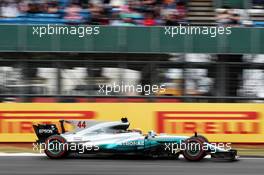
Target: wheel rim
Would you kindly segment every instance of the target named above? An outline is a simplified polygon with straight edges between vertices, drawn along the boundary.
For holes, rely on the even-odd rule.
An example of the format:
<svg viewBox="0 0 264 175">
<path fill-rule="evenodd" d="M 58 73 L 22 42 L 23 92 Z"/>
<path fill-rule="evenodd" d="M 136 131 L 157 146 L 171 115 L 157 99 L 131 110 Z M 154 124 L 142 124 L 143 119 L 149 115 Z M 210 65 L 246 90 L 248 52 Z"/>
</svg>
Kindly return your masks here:
<svg viewBox="0 0 264 175">
<path fill-rule="evenodd" d="M 59 136 L 51 136 L 51 138 L 47 139 L 46 143 L 46 147 L 45 151 L 46 155 L 52 158 L 60 158 L 66 155 L 67 153 L 68 148 L 64 139 L 65 138 L 63 138 Z"/>
<path fill-rule="evenodd" d="M 200 143 L 198 142 L 193 141 L 188 143 L 188 147 L 186 151 L 190 156 L 194 157 L 199 155 L 201 150 Z"/>
<path fill-rule="evenodd" d="M 47 150 L 50 152 L 55 155 L 56 155 L 60 154 L 63 150 L 64 148 L 63 147 L 63 143 L 58 140 L 53 140 L 49 142 L 49 148 L 51 147 L 52 148 Z"/>
</svg>

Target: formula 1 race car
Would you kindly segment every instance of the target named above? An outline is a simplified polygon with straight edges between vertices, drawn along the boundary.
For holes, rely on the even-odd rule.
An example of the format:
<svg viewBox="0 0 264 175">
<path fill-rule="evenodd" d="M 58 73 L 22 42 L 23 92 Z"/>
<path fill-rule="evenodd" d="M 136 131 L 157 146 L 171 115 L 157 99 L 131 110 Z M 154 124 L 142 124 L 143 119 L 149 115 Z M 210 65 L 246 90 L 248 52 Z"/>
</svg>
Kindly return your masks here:
<svg viewBox="0 0 264 175">
<path fill-rule="evenodd" d="M 43 124 L 33 125 L 34 130 L 38 138 L 37 142 L 43 149 L 45 153 L 49 158 L 56 159 L 67 157 L 70 153 L 81 154 L 93 154 L 132 155 L 149 156 L 153 158 L 165 157 L 166 158 L 178 158 L 181 154 L 186 159 L 190 161 L 197 161 L 202 160 L 206 155 L 211 155 L 211 158 L 232 161 L 237 159 L 237 151 L 235 150 L 223 148 L 211 143 L 204 137 L 195 133 L 193 137 L 181 136 L 177 136 L 165 134 L 157 134 L 153 131 L 148 132 L 145 136 L 141 131 L 136 129 L 132 130 L 128 129 L 130 124 L 126 118 L 122 118 L 121 121 L 111 122 L 83 121 L 68 121 L 60 120 L 61 130 L 60 134 L 57 127 L 55 124 Z M 69 123 L 75 127 L 74 131 L 65 132 L 65 123 Z"/>
</svg>

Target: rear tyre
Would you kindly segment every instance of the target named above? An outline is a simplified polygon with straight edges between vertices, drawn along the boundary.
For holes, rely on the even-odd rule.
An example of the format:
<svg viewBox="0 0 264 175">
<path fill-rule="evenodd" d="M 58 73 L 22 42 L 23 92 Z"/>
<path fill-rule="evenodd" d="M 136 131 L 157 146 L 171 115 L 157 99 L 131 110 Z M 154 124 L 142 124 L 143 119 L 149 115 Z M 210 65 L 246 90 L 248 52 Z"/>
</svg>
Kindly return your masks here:
<svg viewBox="0 0 264 175">
<path fill-rule="evenodd" d="M 198 161 L 202 160 L 205 156 L 206 155 L 206 151 L 203 149 L 203 145 L 205 141 L 197 137 L 191 137 L 185 141 L 185 145 L 186 147 L 184 151 L 182 152 L 185 159 L 189 161 Z"/>
<path fill-rule="evenodd" d="M 58 159 L 65 158 L 68 154 L 68 150 L 66 140 L 61 136 L 57 135 L 54 135 L 47 138 L 45 144 L 45 151 L 44 151 L 47 156 L 52 159 Z"/>
</svg>

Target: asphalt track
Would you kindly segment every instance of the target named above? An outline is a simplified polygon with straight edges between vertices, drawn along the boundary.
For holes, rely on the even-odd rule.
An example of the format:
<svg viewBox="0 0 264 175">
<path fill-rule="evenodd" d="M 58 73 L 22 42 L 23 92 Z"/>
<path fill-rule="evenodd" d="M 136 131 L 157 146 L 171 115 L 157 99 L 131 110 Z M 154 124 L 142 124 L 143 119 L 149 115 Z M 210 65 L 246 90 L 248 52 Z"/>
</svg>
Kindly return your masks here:
<svg viewBox="0 0 264 175">
<path fill-rule="evenodd" d="M 8 174 L 13 175 L 21 174 L 22 175 L 39 175 L 37 174 L 46 175 L 54 174 L 61 175 L 77 175 L 81 174 L 92 175 L 133 175 L 131 174 L 140 175 L 140 174 L 147 175 L 197 175 L 239 175 L 243 174 L 248 175 L 257 175 L 264 174 L 264 159 L 260 158 L 244 158 L 235 162 L 221 162 L 208 160 L 204 160 L 200 162 L 188 162 L 184 160 L 161 160 L 121 159 L 113 159 L 91 158 L 71 158 L 60 160 L 51 160 L 45 157 L 33 156 L 0 156 L 0 175 Z"/>
</svg>

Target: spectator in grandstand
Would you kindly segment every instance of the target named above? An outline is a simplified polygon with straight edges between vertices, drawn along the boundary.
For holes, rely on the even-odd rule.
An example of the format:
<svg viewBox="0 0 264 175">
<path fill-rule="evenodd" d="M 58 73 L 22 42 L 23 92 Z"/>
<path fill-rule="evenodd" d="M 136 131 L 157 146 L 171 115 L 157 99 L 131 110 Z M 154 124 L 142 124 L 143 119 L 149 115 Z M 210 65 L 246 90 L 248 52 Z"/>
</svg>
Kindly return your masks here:
<svg viewBox="0 0 264 175">
<path fill-rule="evenodd" d="M 233 9 L 223 9 L 220 11 L 219 12 L 217 16 L 217 22 L 220 26 L 221 25 L 236 26 L 241 25 L 241 18 L 239 13 L 238 13 Z"/>
<path fill-rule="evenodd" d="M 184 3 L 182 2 L 177 3 L 177 5 L 171 3 L 174 3 L 169 0 L 168 1 L 166 4 L 165 8 L 162 9 L 162 13 L 164 17 L 164 21 L 165 25 L 171 26 L 178 25 L 181 23 L 186 23 L 185 16 L 186 18 L 186 8 Z"/>
<path fill-rule="evenodd" d="M 126 18 L 137 19 L 141 19 L 145 18 L 142 16 L 144 16 L 143 12 L 144 8 L 139 6 L 141 5 L 138 2 L 134 1 L 135 2 L 131 1 L 128 1 L 128 3 L 120 7 L 120 14 L 121 18 Z"/>
<path fill-rule="evenodd" d="M 230 15 L 231 14 L 229 14 L 227 9 L 225 9 L 223 10 L 218 12 L 217 17 L 217 23 L 221 25 L 225 25 L 230 23 L 231 22 Z"/>
<path fill-rule="evenodd" d="M 167 10 L 164 15 L 164 21 L 165 21 L 164 25 L 169 26 L 174 26 L 179 25 L 179 23 L 177 19 L 177 14 L 175 13 L 178 13 L 174 10 Z"/>
<path fill-rule="evenodd" d="M 60 11 L 59 10 L 58 2 L 54 1 L 47 3 L 47 11 L 46 9 L 47 13 L 52 14 L 56 14 Z"/>
<path fill-rule="evenodd" d="M 44 8 L 43 4 L 39 3 L 35 3 L 33 2 L 28 4 L 28 8 L 27 13 L 32 14 L 43 13 L 44 12 Z"/>
<path fill-rule="evenodd" d="M 28 7 L 29 3 L 28 1 L 20 0 L 18 2 L 17 0 L 18 8 L 21 14 L 23 14 L 27 13 L 28 9 L 29 11 L 29 5 Z"/>
<path fill-rule="evenodd" d="M 186 16 L 186 11 L 185 2 L 184 2 L 181 0 L 179 1 L 181 2 L 177 3 L 176 11 L 177 9 L 177 20 L 182 21 L 184 21 Z"/>
<path fill-rule="evenodd" d="M 16 2 L 12 1 L 3 1 L 1 4 L 1 11 L 0 9 L 1 14 L 0 16 L 5 17 L 13 18 L 17 17 L 20 13 L 18 8 L 18 4 Z"/>
<path fill-rule="evenodd" d="M 90 4 L 89 6 L 89 10 L 91 14 L 91 19 L 89 23 L 89 24 L 96 25 L 108 25 L 109 23 L 109 17 L 106 17 L 109 15 L 106 15 L 107 13 L 105 9 L 104 9 L 102 4 Z"/>
<path fill-rule="evenodd" d="M 77 20 L 80 21 L 78 20 L 82 20 L 82 16 L 80 14 L 81 10 L 81 6 L 80 8 L 79 4 L 75 3 L 72 3 L 72 4 L 68 6 L 65 10 L 65 14 L 64 19 L 68 20 L 73 22 Z"/>
<path fill-rule="evenodd" d="M 70 1 L 68 0 L 58 0 L 59 5 L 62 9 L 66 7 L 70 4 Z"/>
<path fill-rule="evenodd" d="M 163 7 L 165 9 L 176 9 L 176 1 L 174 0 L 164 0 Z"/>
<path fill-rule="evenodd" d="M 112 17 L 110 21 L 110 25 L 115 26 L 122 26 L 123 22 L 121 18 L 120 19 L 120 14 L 117 12 L 113 12 L 111 16 Z"/>
<path fill-rule="evenodd" d="M 143 25 L 146 26 L 155 26 L 156 24 L 156 19 L 155 21 L 153 13 L 149 12 L 151 13 L 146 13 L 145 17 L 143 21 Z"/>
</svg>

